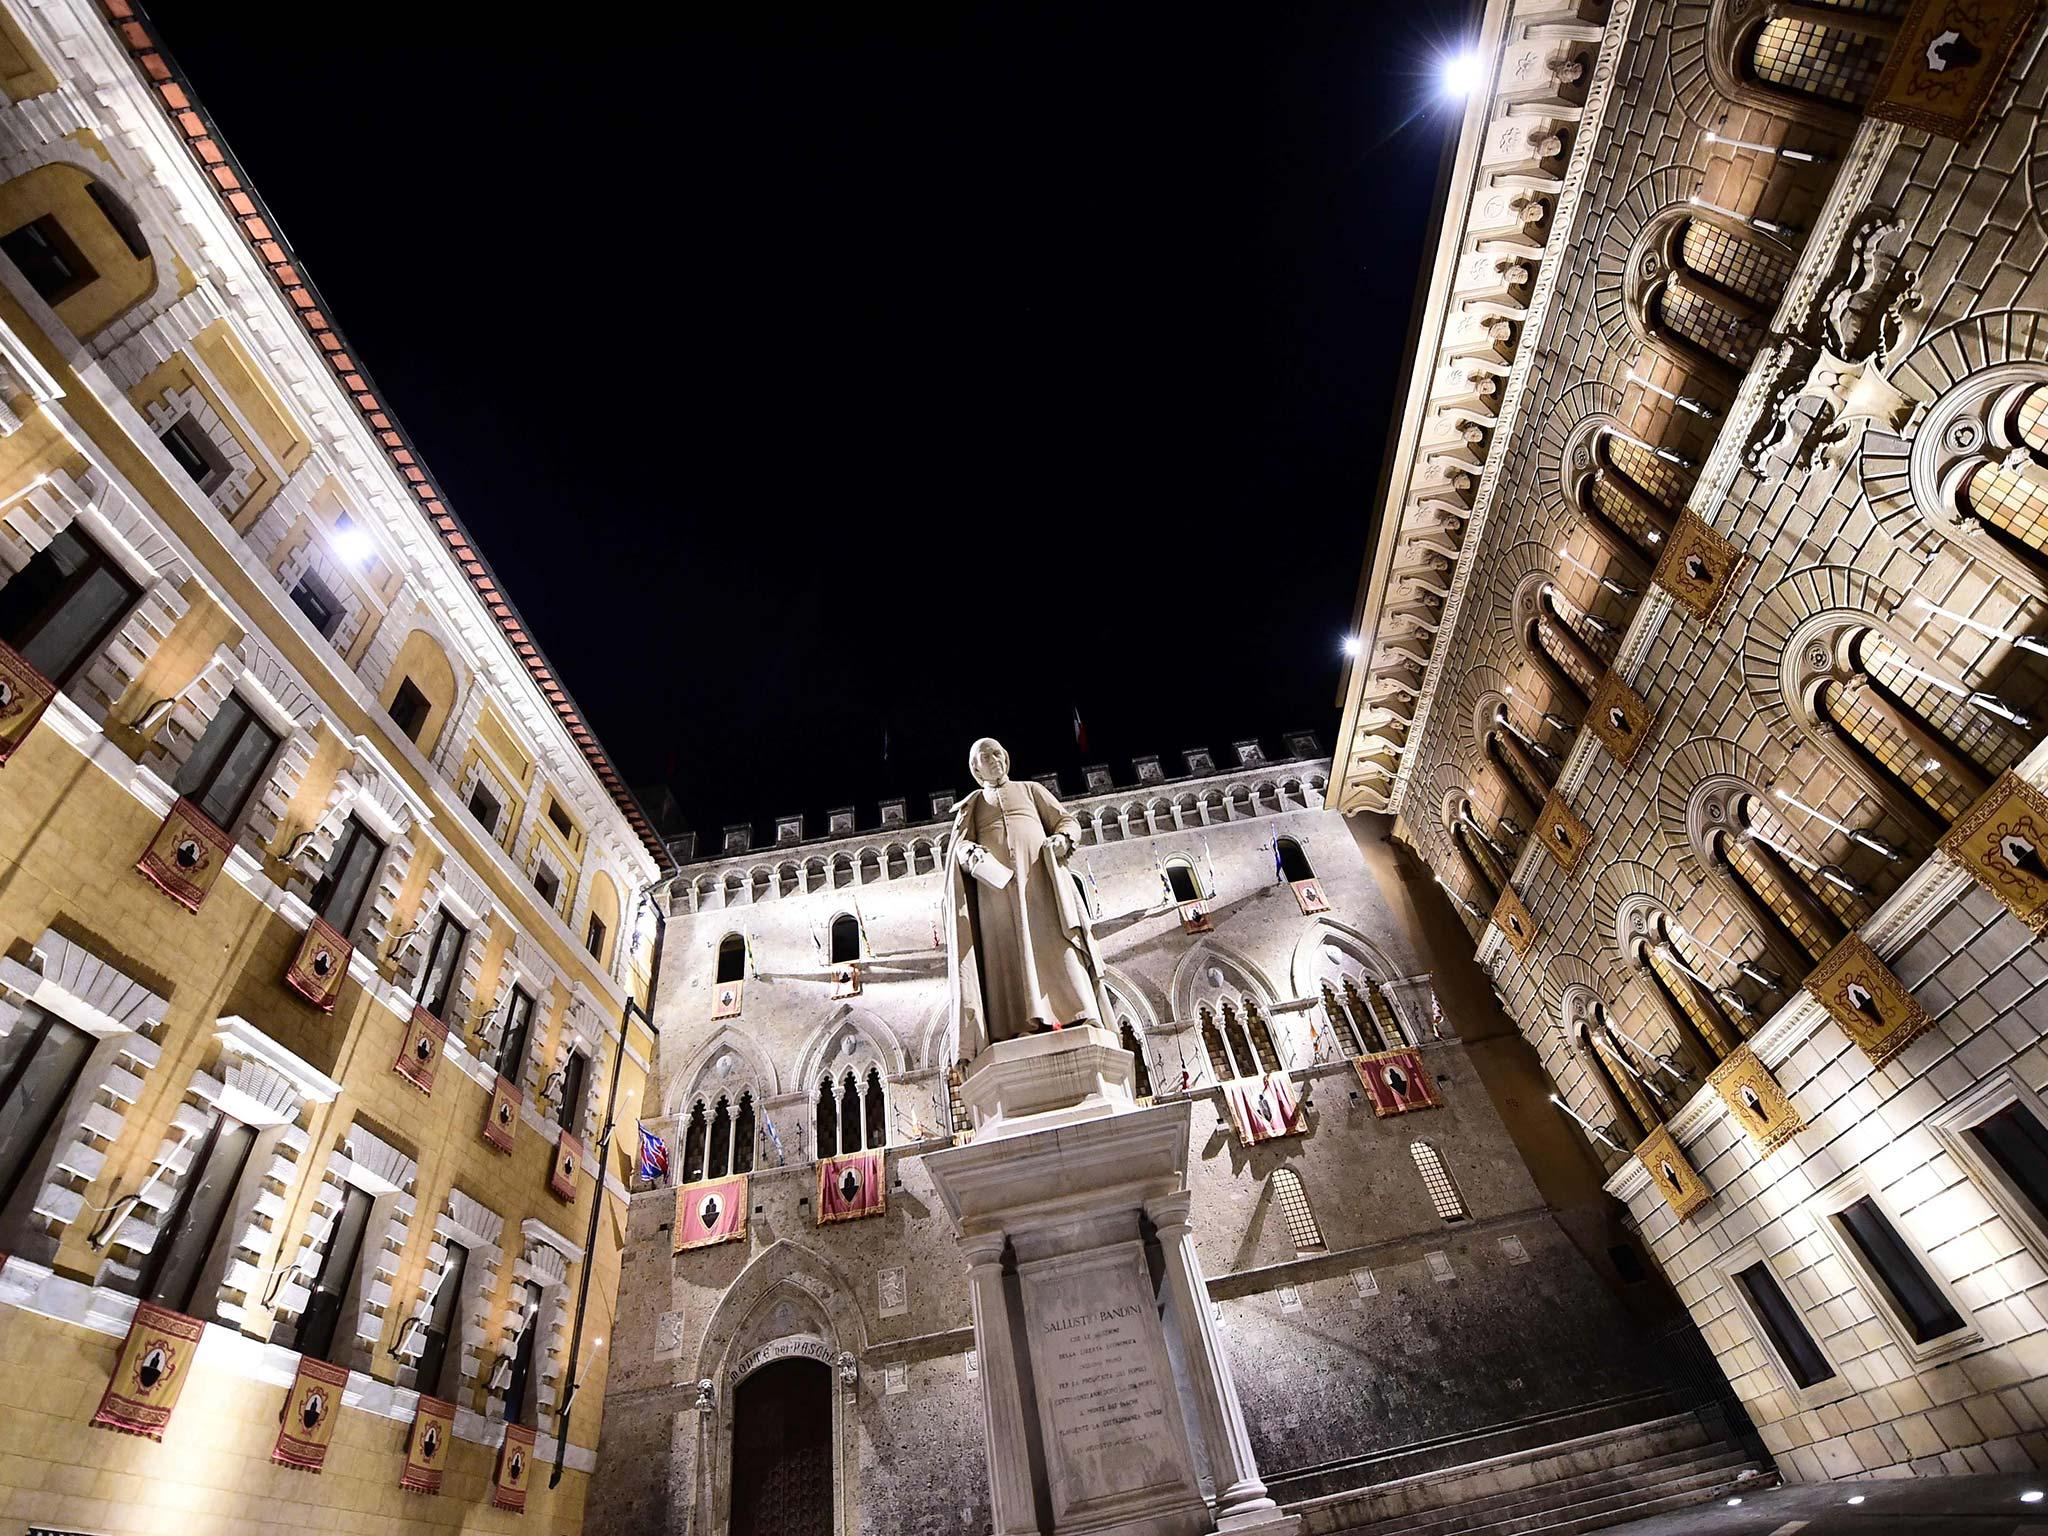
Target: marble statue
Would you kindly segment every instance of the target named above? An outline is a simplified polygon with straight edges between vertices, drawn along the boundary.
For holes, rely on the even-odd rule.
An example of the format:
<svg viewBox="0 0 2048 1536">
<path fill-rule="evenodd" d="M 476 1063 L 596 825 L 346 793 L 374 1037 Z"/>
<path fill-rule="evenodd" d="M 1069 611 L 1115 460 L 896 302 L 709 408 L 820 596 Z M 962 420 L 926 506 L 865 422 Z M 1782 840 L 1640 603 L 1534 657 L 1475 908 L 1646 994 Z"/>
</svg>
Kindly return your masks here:
<svg viewBox="0 0 2048 1536">
<path fill-rule="evenodd" d="M 1078 823 L 1041 784 L 1010 780 L 1008 754 L 997 741 L 982 737 L 970 749 L 969 768 L 979 787 L 956 806 L 942 885 L 949 910 L 946 932 L 952 1024 L 962 1065 L 970 1061 L 990 1044 L 1081 1022 L 1103 1023 L 1108 1016 L 1100 992 L 1102 966 L 1078 880 L 1064 865 L 1079 837 Z"/>
</svg>

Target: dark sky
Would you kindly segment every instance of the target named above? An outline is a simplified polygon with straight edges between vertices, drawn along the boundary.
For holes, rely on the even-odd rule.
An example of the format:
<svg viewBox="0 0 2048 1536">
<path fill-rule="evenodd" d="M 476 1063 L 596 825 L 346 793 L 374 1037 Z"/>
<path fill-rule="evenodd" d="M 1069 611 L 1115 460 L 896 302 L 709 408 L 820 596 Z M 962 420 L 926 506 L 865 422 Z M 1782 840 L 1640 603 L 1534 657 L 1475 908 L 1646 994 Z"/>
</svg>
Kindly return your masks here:
<svg viewBox="0 0 2048 1536">
<path fill-rule="evenodd" d="M 1026 775 L 1108 759 L 1126 780 L 1131 756 L 1309 727 L 1331 745 L 1339 647 L 1366 547 L 1374 488 L 1444 147 L 1458 113 L 1437 94 L 1435 67 L 1465 31 L 1463 0 L 1330 5 L 852 6 L 833 19 L 758 5 L 550 12 L 362 4 L 241 11 L 213 0 L 153 0 L 162 33 L 562 675 L 630 781 L 667 780 L 697 827 L 855 803 L 866 826 L 880 797 L 965 786 L 969 740 L 997 733 Z M 1085 758 L 1071 736 L 1077 706 L 1090 734 Z"/>
</svg>

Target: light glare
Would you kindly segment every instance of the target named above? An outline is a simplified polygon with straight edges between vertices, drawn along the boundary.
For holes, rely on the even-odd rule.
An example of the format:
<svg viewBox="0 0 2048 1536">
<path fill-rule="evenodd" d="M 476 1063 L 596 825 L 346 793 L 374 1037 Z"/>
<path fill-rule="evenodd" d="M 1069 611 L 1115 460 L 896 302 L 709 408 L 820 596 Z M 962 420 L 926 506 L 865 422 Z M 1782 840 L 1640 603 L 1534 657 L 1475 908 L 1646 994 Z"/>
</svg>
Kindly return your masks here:
<svg viewBox="0 0 2048 1536">
<path fill-rule="evenodd" d="M 2039 1490 L 2027 1490 L 2020 1495 L 2020 1501 L 2029 1504 L 2041 1502 L 2045 1494 Z"/>
<path fill-rule="evenodd" d="M 1342 640 L 1341 647 L 1344 655 L 1348 657 L 1355 657 L 1362 653 L 1362 643 L 1357 635 L 1347 635 Z"/>
<path fill-rule="evenodd" d="M 343 560 L 352 565 L 360 565 L 367 561 L 374 551 L 374 545 L 369 535 L 360 528 L 350 525 L 338 526 L 334 534 L 334 544 L 337 552 Z"/>
<path fill-rule="evenodd" d="M 1460 98 L 1469 95 L 1479 84 L 1479 66 L 1477 56 L 1469 50 L 1463 50 L 1444 59 L 1441 66 L 1441 84 L 1445 95 Z"/>
</svg>

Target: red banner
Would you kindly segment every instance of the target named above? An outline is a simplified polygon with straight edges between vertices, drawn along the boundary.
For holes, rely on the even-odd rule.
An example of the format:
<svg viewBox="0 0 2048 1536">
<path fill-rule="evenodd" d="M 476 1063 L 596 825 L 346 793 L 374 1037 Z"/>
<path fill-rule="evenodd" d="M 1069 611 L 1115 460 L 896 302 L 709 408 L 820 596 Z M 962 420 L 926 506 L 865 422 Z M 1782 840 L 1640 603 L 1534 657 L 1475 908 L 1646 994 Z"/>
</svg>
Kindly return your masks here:
<svg viewBox="0 0 2048 1536">
<path fill-rule="evenodd" d="M 135 868 L 156 887 L 191 912 L 200 909 L 221 871 L 233 846 L 231 838 L 189 800 L 177 799 Z"/>
<path fill-rule="evenodd" d="M 1294 1094 L 1289 1076 L 1282 1071 L 1260 1077 L 1240 1079 L 1225 1083 L 1223 1092 L 1233 1125 L 1242 1144 L 1249 1145 L 1301 1132 L 1305 1129 L 1305 1117 Z"/>
<path fill-rule="evenodd" d="M 407 1454 L 400 1480 L 401 1489 L 436 1495 L 441 1491 L 447 1448 L 453 1437 L 454 1403 L 422 1395 L 417 1401 L 415 1418 L 407 1446 Z"/>
<path fill-rule="evenodd" d="M 202 1321 L 141 1301 L 91 1424 L 160 1441 L 190 1372 L 205 1327 Z"/>
<path fill-rule="evenodd" d="M 884 1183 L 884 1154 L 879 1148 L 840 1156 L 820 1159 L 818 1163 L 817 1224 L 862 1218 L 882 1214 L 886 1207 Z"/>
<path fill-rule="evenodd" d="M 515 1131 L 519 1120 L 523 1098 L 521 1090 L 501 1075 L 496 1080 L 491 1099 L 482 1128 L 482 1134 L 487 1143 L 501 1151 L 510 1152 L 513 1148 Z"/>
<path fill-rule="evenodd" d="M 563 1202 L 574 1203 L 577 1193 L 576 1180 L 583 1152 L 581 1140 L 564 1129 L 560 1134 L 550 1173 L 550 1191 Z"/>
<path fill-rule="evenodd" d="M 1212 931 L 1213 925 L 1207 907 L 1198 902 L 1181 905 L 1179 909 L 1180 920 L 1184 931 L 1188 933 L 1204 933 Z"/>
<path fill-rule="evenodd" d="M 743 980 L 716 984 L 714 1007 L 711 1017 L 715 1020 L 736 1017 L 740 1015 L 743 999 Z"/>
<path fill-rule="evenodd" d="M 1292 887 L 1302 913 L 1306 915 L 1325 913 L 1330 910 L 1329 904 L 1321 889 L 1320 881 L 1315 879 L 1292 882 Z"/>
<path fill-rule="evenodd" d="M 447 1027 L 424 1008 L 415 1006 L 393 1070 L 405 1078 L 423 1093 L 431 1095 L 434 1084 L 436 1067 L 443 1053 L 448 1032 Z"/>
<path fill-rule="evenodd" d="M 0 765 L 4 765 L 28 736 L 56 693 L 54 684 L 17 652 L 0 642 Z"/>
<path fill-rule="evenodd" d="M 285 984 L 322 1012 L 333 1012 L 352 952 L 352 945 L 325 920 L 315 917 L 305 935 L 299 949 L 284 978 Z"/>
<path fill-rule="evenodd" d="M 717 1244 L 744 1237 L 747 1229 L 748 1175 L 738 1174 L 722 1178 L 689 1183 L 678 1187 L 673 1234 L 674 1253 Z"/>
<path fill-rule="evenodd" d="M 1415 1049 L 1404 1049 L 1357 1057 L 1354 1064 L 1362 1083 L 1371 1099 L 1375 1115 L 1381 1118 L 1414 1110 L 1441 1107 L 1443 1101 L 1436 1094 L 1433 1081 Z"/>
<path fill-rule="evenodd" d="M 348 1368 L 303 1356 L 284 1406 L 281 1427 L 270 1459 L 276 1464 L 317 1474 L 322 1468 L 349 1376 Z"/>
<path fill-rule="evenodd" d="M 508 1424 L 493 1475 L 492 1506 L 522 1514 L 526 1508 L 528 1475 L 536 1436 L 535 1429 Z"/>
</svg>

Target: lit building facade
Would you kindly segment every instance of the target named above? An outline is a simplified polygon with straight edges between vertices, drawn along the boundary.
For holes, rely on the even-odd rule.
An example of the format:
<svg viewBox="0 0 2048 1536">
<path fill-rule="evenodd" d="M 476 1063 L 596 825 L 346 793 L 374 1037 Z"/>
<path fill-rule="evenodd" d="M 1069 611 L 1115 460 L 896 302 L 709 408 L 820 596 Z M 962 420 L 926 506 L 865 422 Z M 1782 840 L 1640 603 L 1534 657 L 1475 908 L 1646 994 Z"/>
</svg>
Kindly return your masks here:
<svg viewBox="0 0 2048 1536">
<path fill-rule="evenodd" d="M 630 1129 L 653 1049 L 644 1004 L 656 923 L 642 901 L 668 857 L 594 738 L 144 17 L 80 2 L 0 8 L 0 692 L 0 1508 L 49 1530 L 317 1529 L 404 1520 L 420 1528 L 505 1529 L 579 1529 L 597 1435 L 618 1258 L 615 1221 L 591 1223 L 594 1205 L 624 1200 L 630 1133 L 599 1167 L 599 1134 L 613 1107 Z M 582 1387 L 558 1487 L 548 1487 L 572 1351 Z M 165 1314 L 163 1349 L 130 1345 Z"/>
<path fill-rule="evenodd" d="M 1457 901 L 1498 994 L 1610 1170 L 1608 1183 L 1711 1346 L 1787 1478 L 2014 1470 L 2048 1462 L 2048 1297 L 2042 980 L 2043 591 L 2048 574 L 2048 293 L 2041 115 L 2048 82 L 2036 7 L 1988 5 L 1952 26 L 1941 7 L 1883 1 L 1796 6 L 1690 3 L 1491 6 L 1367 573 L 1333 771 L 1332 805 L 1386 815 Z"/>
<path fill-rule="evenodd" d="M 1135 762 L 1135 783 L 1091 767 L 1079 785 L 1043 779 L 1076 818 L 1080 840 L 1069 865 L 1102 952 L 1114 1035 L 1133 1056 L 1142 1101 L 1188 1104 L 1189 1219 L 1261 1474 L 1274 1499 L 1331 1532 L 1490 1500 L 1522 1510 L 1665 1508 L 1723 1493 L 1765 1470 L 1719 1411 L 1670 1369 L 1698 1341 L 1610 1213 L 1598 1165 L 1549 1102 L 1536 1058 L 1494 1005 L 1451 905 L 1375 816 L 1345 817 L 1324 805 L 1329 760 L 1305 734 L 1271 755 L 1258 742 Z M 925 1158 L 972 1134 L 955 1089 L 941 914 L 954 793 L 941 791 L 922 818 L 896 800 L 872 818 L 836 811 L 820 833 L 789 817 L 765 840 L 737 826 L 675 879 L 656 1012 L 662 1029 L 650 1118 L 669 1143 L 676 1180 L 633 1195 L 592 1522 L 621 1532 L 979 1533 L 991 1522 L 969 1269 Z M 1230 1101 L 1268 1089 L 1298 1102 L 1289 1130 L 1247 1138 Z M 880 1195 L 873 1213 L 846 1220 L 848 1160 Z"/>
</svg>

